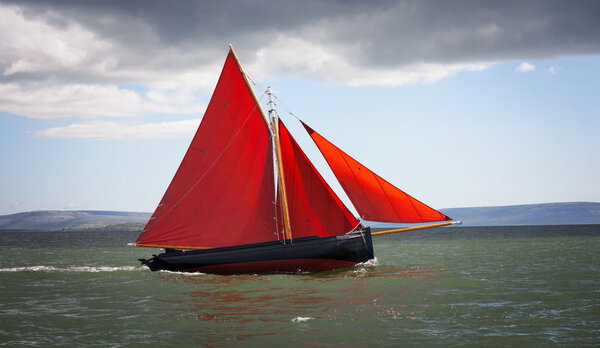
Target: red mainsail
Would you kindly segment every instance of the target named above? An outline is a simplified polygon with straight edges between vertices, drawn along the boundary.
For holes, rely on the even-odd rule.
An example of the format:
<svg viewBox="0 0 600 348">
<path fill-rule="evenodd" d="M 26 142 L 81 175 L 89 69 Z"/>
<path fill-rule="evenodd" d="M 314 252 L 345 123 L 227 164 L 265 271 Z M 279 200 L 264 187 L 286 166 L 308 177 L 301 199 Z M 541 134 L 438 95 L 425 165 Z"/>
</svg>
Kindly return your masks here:
<svg viewBox="0 0 600 348">
<path fill-rule="evenodd" d="M 417 223 L 452 220 L 452 219 L 422 203 L 391 184 L 364 166 L 317 133 L 308 126 L 302 123 L 309 134 L 325 158 L 340 183 L 362 218 L 371 221 L 402 223 Z"/>
<path fill-rule="evenodd" d="M 276 240 L 273 202 L 275 198 L 272 145 L 267 122 L 234 54 L 230 51 L 210 102 L 200 125 L 180 166 L 155 212 L 135 243 L 139 245 L 207 248 L 238 245 Z"/>
<path fill-rule="evenodd" d="M 285 180 L 292 235 L 296 238 L 316 235 L 322 237 L 327 237 L 347 233 L 357 227 L 358 221 L 327 184 L 288 131 L 284 124 L 280 120 L 279 125 L 280 146 L 282 155 L 282 164 Z"/>
</svg>

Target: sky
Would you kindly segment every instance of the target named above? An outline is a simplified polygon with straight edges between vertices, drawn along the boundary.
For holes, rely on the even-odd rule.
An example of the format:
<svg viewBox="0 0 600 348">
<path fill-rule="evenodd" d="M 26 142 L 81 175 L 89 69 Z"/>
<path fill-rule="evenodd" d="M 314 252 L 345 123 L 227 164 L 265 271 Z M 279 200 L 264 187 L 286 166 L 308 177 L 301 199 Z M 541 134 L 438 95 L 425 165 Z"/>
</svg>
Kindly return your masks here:
<svg viewBox="0 0 600 348">
<path fill-rule="evenodd" d="M 153 212 L 169 184 L 199 124 L 231 44 L 254 85 L 255 92 L 265 103 L 264 88 L 270 85 L 277 96 L 277 112 L 343 201 L 347 199 L 319 154 L 294 117 L 300 118 L 336 145 L 393 184 L 434 208 L 507 205 L 573 201 L 600 202 L 600 4 L 596 1 L 267 1 L 52 1 L 0 1 L 0 215 L 33 210 L 108 210 Z"/>
</svg>

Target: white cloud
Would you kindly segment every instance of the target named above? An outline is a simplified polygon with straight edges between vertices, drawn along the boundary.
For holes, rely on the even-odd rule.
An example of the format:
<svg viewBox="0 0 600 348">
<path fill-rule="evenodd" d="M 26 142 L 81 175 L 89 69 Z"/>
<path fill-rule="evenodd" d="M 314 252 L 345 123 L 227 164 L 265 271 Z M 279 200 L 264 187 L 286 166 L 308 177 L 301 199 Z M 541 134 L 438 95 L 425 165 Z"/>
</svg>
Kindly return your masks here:
<svg viewBox="0 0 600 348">
<path fill-rule="evenodd" d="M 137 53 L 115 42 L 102 38 L 76 23 L 60 26 L 53 26 L 33 17 L 25 17 L 17 7 L 0 5 L 0 79 L 0 106 L 1 111 L 37 119 L 74 118 L 106 118 L 140 116 L 149 113 L 183 114 L 202 113 L 205 107 L 198 97 L 199 92 L 206 93 L 211 90 L 221 67 L 215 66 L 208 71 L 190 69 L 182 72 L 170 72 L 165 62 L 165 69 L 154 69 L 147 64 L 133 64 L 127 60 Z M 157 59 L 166 62 L 174 60 L 181 52 L 166 49 L 158 56 L 145 52 L 146 63 Z M 118 87 L 122 84 L 139 84 L 150 88 L 150 92 L 144 93 Z M 139 35 L 148 40 L 156 39 L 151 29 L 138 25 Z"/>
<path fill-rule="evenodd" d="M 559 69 L 560 68 L 554 65 L 553 65 L 549 67 L 548 71 L 552 74 L 554 74 L 558 72 Z"/>
<path fill-rule="evenodd" d="M 15 84 L 0 84 L 0 93 L 3 97 L 0 101 L 0 108 L 4 111 L 15 114 L 40 119 L 48 119 L 72 117 L 87 118 L 112 117 L 125 117 L 139 115 L 143 98 L 137 93 L 130 90 L 121 90 L 115 86 L 97 85 L 82 85 L 78 84 L 58 86 L 52 85 L 44 85 L 26 86 Z"/>
<path fill-rule="evenodd" d="M 354 67 L 352 77 L 345 82 L 352 86 L 366 86 L 393 87 L 403 85 L 426 84 L 432 84 L 463 71 L 479 71 L 484 70 L 490 67 L 492 63 L 447 64 L 426 63 L 419 63 L 406 66 L 399 69 L 377 69 L 362 69 L 359 67 Z"/>
<path fill-rule="evenodd" d="M 12 84 L 0 84 L 0 110 L 10 113 L 38 119 L 77 118 L 91 119 L 142 116 L 149 113 L 182 114 L 202 114 L 206 107 L 190 89 L 181 89 L 173 91 L 151 90 L 144 95 L 136 91 L 119 88 L 115 85 L 82 84 L 62 85 L 42 84 L 22 85 Z"/>
<path fill-rule="evenodd" d="M 71 24 L 65 27 L 55 27 L 43 22 L 25 18 L 18 8 L 10 6 L 0 6 L 0 40 L 2 49 L 0 55 L 0 62 L 3 76 L 9 76 L 21 73 L 46 73 L 62 69 L 71 70 L 85 67 L 89 71 L 104 70 L 115 63 L 105 54 L 114 49 L 113 45 L 109 42 L 100 38 L 92 32 L 76 24 Z"/>
<path fill-rule="evenodd" d="M 171 138 L 190 135 L 194 133 L 198 127 L 201 119 L 194 119 L 179 121 L 144 124 L 129 124 L 117 122 L 98 122 L 78 124 L 73 124 L 63 127 L 56 127 L 43 130 L 34 133 L 34 135 L 40 137 L 70 139 L 74 138 L 85 139 L 141 139 L 164 138 Z"/>
<path fill-rule="evenodd" d="M 248 67 L 256 75 L 262 76 L 279 75 L 291 72 L 306 76 L 313 79 L 359 87 L 363 86 L 378 87 L 393 87 L 405 85 L 424 84 L 431 84 L 462 71 L 478 71 L 486 69 L 494 64 L 487 62 L 470 63 L 458 64 L 424 63 L 417 63 L 395 67 L 369 68 L 355 64 L 344 57 L 356 55 L 352 48 L 337 47 L 333 45 L 326 46 L 300 37 L 281 34 L 277 37 L 267 46 L 257 51 L 255 62 Z"/>
<path fill-rule="evenodd" d="M 527 62 L 522 62 L 515 70 L 515 71 L 520 72 L 527 72 L 535 70 L 536 66 Z"/>
<path fill-rule="evenodd" d="M 210 92 L 220 70 L 220 62 L 214 62 L 214 49 L 201 46 L 180 48 L 164 46 L 157 37 L 156 30 L 150 25 L 134 18 L 128 18 L 128 26 L 122 29 L 135 32 L 135 41 L 124 43 L 112 37 L 101 36 L 89 28 L 56 14 L 59 18 L 66 20 L 69 24 L 54 26 L 49 24 L 40 18 L 24 16 L 17 7 L 0 5 L 0 70 L 4 79 L 21 79 L 48 80 L 54 83 L 98 83 L 102 82 L 114 84 L 129 83 L 140 83 L 150 87 L 159 89 L 192 88 Z M 223 45 L 222 52 L 227 48 Z"/>
</svg>

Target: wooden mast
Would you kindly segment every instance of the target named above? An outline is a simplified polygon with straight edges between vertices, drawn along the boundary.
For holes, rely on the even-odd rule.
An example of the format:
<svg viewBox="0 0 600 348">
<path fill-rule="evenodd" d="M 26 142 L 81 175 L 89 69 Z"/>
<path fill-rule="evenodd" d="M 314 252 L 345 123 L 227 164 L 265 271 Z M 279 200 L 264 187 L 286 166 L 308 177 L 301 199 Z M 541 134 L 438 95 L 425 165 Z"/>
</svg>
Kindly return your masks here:
<svg viewBox="0 0 600 348">
<path fill-rule="evenodd" d="M 245 82 L 266 124 L 270 127 L 274 137 L 275 150 L 281 198 L 281 203 L 283 208 L 284 228 L 284 239 L 292 239 L 290 220 L 287 201 L 287 197 L 285 189 L 285 181 L 283 173 L 283 169 L 281 159 L 281 155 L 278 130 L 277 121 L 277 115 L 274 109 L 274 103 L 272 99 L 272 93 L 270 87 L 268 87 L 266 92 L 269 96 L 269 114 L 271 117 L 271 123 L 266 116 L 257 98 L 233 48 L 230 44 L 229 46 L 230 50 L 241 72 Z"/>
<path fill-rule="evenodd" d="M 283 174 L 283 169 L 281 151 L 279 138 L 278 117 L 274 107 L 274 105 L 271 88 L 267 86 L 266 93 L 269 97 L 269 115 L 271 119 L 271 125 L 274 137 L 275 151 L 276 153 L 279 183 L 279 190 L 281 197 L 281 202 L 283 210 L 285 240 L 291 240 L 292 237 L 287 198 L 284 173 Z"/>
<path fill-rule="evenodd" d="M 229 46 L 230 50 L 241 73 L 244 79 L 246 85 L 250 91 L 251 95 L 252 95 L 253 99 L 258 107 L 258 109 L 266 124 L 266 125 L 270 127 L 270 123 L 263 110 L 260 106 L 259 100 L 258 99 L 255 94 L 251 85 L 246 75 L 236 54 L 232 46 L 230 44 Z"/>
</svg>

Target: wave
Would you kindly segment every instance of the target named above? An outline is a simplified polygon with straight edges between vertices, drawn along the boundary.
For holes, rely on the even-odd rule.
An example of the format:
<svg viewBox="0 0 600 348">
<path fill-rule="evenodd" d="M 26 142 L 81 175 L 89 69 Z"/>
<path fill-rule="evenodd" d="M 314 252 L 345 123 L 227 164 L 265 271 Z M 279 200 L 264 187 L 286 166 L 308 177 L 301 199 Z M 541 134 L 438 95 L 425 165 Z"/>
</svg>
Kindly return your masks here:
<svg viewBox="0 0 600 348">
<path fill-rule="evenodd" d="M 92 273 L 104 272 L 127 271 L 141 271 L 146 269 L 145 267 L 133 266 L 120 266 L 116 267 L 106 266 L 82 266 L 60 267 L 38 265 L 38 266 L 15 267 L 9 268 L 0 268 L 0 273 L 21 272 L 69 272 Z M 377 266 L 379 261 L 375 258 L 356 265 L 359 270 L 364 267 Z M 207 275 L 204 273 L 177 272 L 165 271 L 160 271 L 167 273 L 173 273 L 189 276 Z"/>
<path fill-rule="evenodd" d="M 30 266 L 26 267 L 0 268 L 0 272 L 69 272 L 92 273 L 104 272 L 127 271 L 138 271 L 143 269 L 142 267 L 130 266 L 111 267 L 109 266 L 79 266 L 65 267 L 43 266 Z"/>
<path fill-rule="evenodd" d="M 296 317 L 291 320 L 292 322 L 297 323 L 304 322 L 315 318 L 311 317 Z"/>
</svg>

